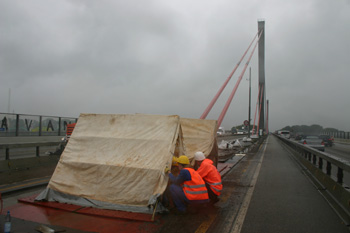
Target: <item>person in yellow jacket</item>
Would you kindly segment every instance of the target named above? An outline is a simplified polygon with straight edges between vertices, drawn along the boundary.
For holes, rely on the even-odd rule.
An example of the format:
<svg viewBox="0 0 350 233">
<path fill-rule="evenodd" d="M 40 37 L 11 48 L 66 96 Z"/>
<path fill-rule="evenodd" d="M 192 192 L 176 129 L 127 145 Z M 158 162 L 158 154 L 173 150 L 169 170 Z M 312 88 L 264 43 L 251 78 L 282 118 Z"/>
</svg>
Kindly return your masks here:
<svg viewBox="0 0 350 233">
<path fill-rule="evenodd" d="M 170 192 L 173 202 L 180 214 L 186 213 L 187 204 L 193 204 L 208 203 L 209 199 L 208 192 L 204 181 L 198 173 L 194 169 L 190 167 L 190 163 L 188 157 L 182 154 L 177 160 L 180 171 L 177 177 L 170 173 L 169 172 L 169 176 L 171 183 L 169 188 Z"/>
<path fill-rule="evenodd" d="M 220 173 L 219 173 L 214 165 L 212 160 L 206 158 L 203 152 L 197 152 L 195 153 L 194 158 L 196 162 L 197 167 L 198 167 L 197 171 L 200 176 L 202 177 L 205 182 L 206 186 L 208 190 L 209 197 L 212 203 L 216 203 L 219 199 L 218 197 L 220 196 L 223 187 Z"/>
</svg>

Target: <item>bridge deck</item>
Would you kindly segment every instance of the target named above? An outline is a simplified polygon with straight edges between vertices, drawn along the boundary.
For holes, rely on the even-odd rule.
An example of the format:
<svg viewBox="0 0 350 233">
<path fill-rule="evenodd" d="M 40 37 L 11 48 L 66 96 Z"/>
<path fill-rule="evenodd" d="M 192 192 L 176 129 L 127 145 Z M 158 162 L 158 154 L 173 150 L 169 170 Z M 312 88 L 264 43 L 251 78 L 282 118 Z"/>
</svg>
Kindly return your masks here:
<svg viewBox="0 0 350 233">
<path fill-rule="evenodd" d="M 282 232 L 286 233 L 291 232 L 348 232 L 348 229 L 322 196 L 316 186 L 314 186 L 304 172 L 301 166 L 294 160 L 293 155 L 289 152 L 279 143 L 275 137 L 270 136 L 267 141 L 267 146 L 263 158 L 259 174 L 244 222 L 241 233 L 264 232 Z"/>
<path fill-rule="evenodd" d="M 54 226 L 58 229 L 63 229 L 67 232 L 83 232 L 94 231 L 107 232 L 112 229 L 116 229 L 120 232 L 196 232 L 241 232 L 245 233 L 260 232 L 349 232 L 348 228 L 337 215 L 304 173 L 303 169 L 297 164 L 290 153 L 279 143 L 275 137 L 269 136 L 257 154 L 249 154 L 241 159 L 239 163 L 229 172 L 220 165 L 221 170 L 227 172 L 223 179 L 224 191 L 221 199 L 215 208 L 207 212 L 182 216 L 167 215 L 162 217 L 154 223 L 113 219 L 80 214 L 81 218 L 75 213 L 65 213 L 59 210 L 49 210 L 22 203 L 9 207 L 14 214 L 13 230 L 22 230 L 21 226 L 26 226 L 26 232 L 34 232 L 40 222 L 45 224 Z M 22 211 L 27 211 L 31 217 L 19 218 L 26 212 Z M 81 225 L 86 221 L 85 228 Z"/>
</svg>

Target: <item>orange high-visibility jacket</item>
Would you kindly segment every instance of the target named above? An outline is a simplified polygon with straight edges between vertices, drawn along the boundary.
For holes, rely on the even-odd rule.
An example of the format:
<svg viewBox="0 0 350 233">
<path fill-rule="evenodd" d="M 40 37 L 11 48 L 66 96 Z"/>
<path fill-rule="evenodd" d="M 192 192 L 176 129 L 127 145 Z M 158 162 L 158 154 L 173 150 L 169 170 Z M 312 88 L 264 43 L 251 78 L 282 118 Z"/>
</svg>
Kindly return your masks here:
<svg viewBox="0 0 350 233">
<path fill-rule="evenodd" d="M 220 173 L 218 172 L 216 168 L 213 164 L 213 161 L 209 159 L 204 159 L 200 166 L 197 170 L 198 173 L 203 179 L 210 187 L 213 192 L 218 196 L 220 195 L 223 187 Z"/>
<path fill-rule="evenodd" d="M 187 181 L 184 181 L 183 185 L 182 185 L 184 193 L 188 200 L 208 200 L 209 198 L 206 186 L 204 181 L 201 177 L 194 169 L 190 168 L 183 168 L 189 171 L 191 176 L 191 180 Z"/>
</svg>

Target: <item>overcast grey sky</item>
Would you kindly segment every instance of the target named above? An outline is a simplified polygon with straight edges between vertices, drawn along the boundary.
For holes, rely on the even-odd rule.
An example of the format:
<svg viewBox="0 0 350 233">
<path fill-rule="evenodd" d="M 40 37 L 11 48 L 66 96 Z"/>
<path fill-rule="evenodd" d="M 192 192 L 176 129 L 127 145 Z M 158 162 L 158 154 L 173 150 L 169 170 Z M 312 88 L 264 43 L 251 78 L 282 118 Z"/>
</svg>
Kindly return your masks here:
<svg viewBox="0 0 350 233">
<path fill-rule="evenodd" d="M 12 113 L 78 117 L 80 113 L 119 113 L 176 114 L 182 117 L 199 118 L 209 103 L 235 66 L 257 32 L 257 20 L 265 19 L 265 62 L 266 98 L 270 101 L 269 122 L 270 130 L 276 130 L 285 126 L 318 124 L 324 127 L 332 127 L 350 132 L 350 81 L 349 77 L 350 63 L 350 0 L 301 0 L 285 1 L 275 0 L 233 1 L 227 0 L 205 1 L 201 0 L 189 1 L 182 0 L 168 1 L 74 0 L 0 0 L 0 112 L 7 112 L 9 107 Z M 226 129 L 243 123 L 248 117 L 248 92 L 249 86 L 247 70 L 222 124 Z M 207 118 L 217 120 L 245 64 L 245 59 Z M 252 120 L 254 120 L 258 89 L 258 51 L 256 50 L 249 66 L 252 70 Z M 8 102 L 10 88 L 11 93 L 10 106 Z"/>
</svg>

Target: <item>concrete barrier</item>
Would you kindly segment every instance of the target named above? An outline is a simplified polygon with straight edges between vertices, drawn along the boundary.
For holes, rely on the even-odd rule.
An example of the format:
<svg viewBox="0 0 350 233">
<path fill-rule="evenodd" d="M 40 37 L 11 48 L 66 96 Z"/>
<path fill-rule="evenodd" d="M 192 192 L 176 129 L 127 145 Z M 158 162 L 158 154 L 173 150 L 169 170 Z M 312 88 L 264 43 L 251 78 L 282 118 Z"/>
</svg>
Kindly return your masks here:
<svg viewBox="0 0 350 233">
<path fill-rule="evenodd" d="M 0 161 L 0 172 L 19 171 L 24 170 L 28 170 L 32 168 L 37 168 L 43 166 L 56 166 L 58 161 L 59 161 L 59 156 L 58 156 L 53 155 L 53 156 L 36 157 L 28 158 L 24 158 L 9 160 Z"/>
<path fill-rule="evenodd" d="M 0 185 L 12 184 L 17 182 L 21 182 L 32 179 L 44 177 L 50 177 L 53 173 L 59 160 L 60 156 L 54 155 L 49 156 L 37 157 L 8 160 L 0 161 Z"/>
<path fill-rule="evenodd" d="M 0 173 L 5 172 L 11 171 L 10 170 L 9 161 L 7 160 L 3 160 L 5 161 L 0 161 Z"/>
</svg>

